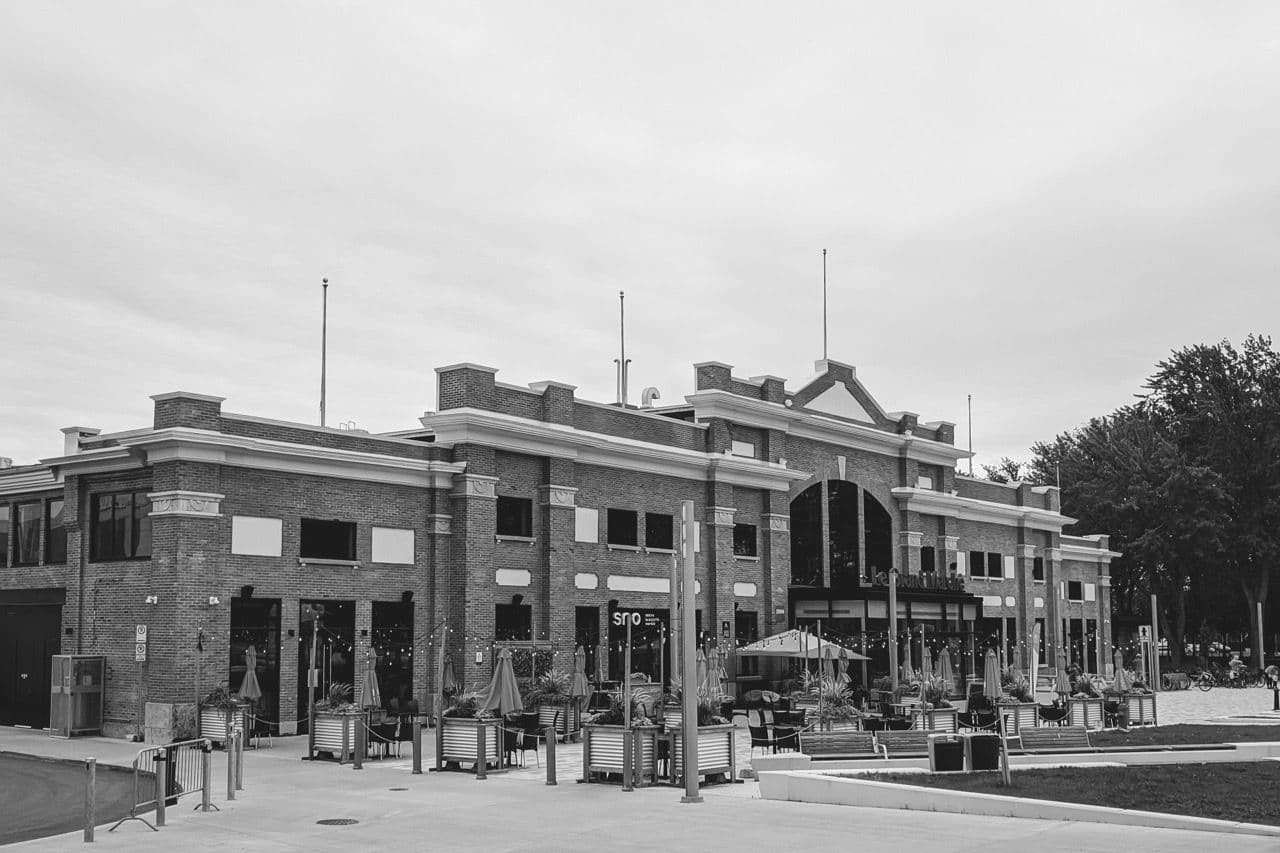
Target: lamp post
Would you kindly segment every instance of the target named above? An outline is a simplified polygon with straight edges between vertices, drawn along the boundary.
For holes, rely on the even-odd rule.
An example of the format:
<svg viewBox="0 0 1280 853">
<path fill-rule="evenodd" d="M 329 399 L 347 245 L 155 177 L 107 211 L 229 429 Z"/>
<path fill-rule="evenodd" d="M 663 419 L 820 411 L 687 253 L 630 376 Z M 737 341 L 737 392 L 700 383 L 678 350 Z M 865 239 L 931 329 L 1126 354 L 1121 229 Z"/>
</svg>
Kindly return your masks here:
<svg viewBox="0 0 1280 853">
<path fill-rule="evenodd" d="M 696 589 L 694 548 L 697 525 L 694 513 L 694 501 L 682 501 L 681 512 L 682 527 L 681 548 L 683 563 L 681 599 L 682 605 L 680 639 L 681 655 L 683 659 L 682 674 L 682 696 L 683 764 L 685 791 L 681 803 L 700 803 L 704 799 L 699 795 L 698 777 L 696 685 L 690 683 L 696 671 L 695 649 L 696 641 L 695 611 L 696 607 L 695 593 Z"/>
<path fill-rule="evenodd" d="M 889 661 L 891 684 L 891 688 L 895 694 L 899 688 L 898 663 L 897 581 L 898 572 L 895 568 L 889 570 L 889 601 L 888 605 L 889 615 L 889 632 L 890 636 L 889 649 Z"/>
</svg>

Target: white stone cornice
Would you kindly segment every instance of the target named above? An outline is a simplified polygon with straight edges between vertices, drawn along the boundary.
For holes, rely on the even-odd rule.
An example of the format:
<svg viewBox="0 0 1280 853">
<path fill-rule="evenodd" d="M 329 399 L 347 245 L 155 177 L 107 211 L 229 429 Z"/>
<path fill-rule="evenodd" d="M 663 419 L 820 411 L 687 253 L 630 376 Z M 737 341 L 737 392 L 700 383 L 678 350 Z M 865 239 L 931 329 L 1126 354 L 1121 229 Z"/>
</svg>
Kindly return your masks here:
<svg viewBox="0 0 1280 853">
<path fill-rule="evenodd" d="M 772 533 L 785 533 L 789 532 L 789 515 L 785 514 L 780 514 L 771 513 L 762 515 L 762 519 L 765 523 L 766 528 Z"/>
<path fill-rule="evenodd" d="M 119 439 L 121 448 L 106 448 L 121 453 L 142 451 L 148 465 L 169 461 L 192 461 L 309 475 L 430 488 L 449 488 L 455 476 L 466 470 L 463 464 L 410 458 L 233 435 L 212 431 L 181 427 L 155 430 Z M 68 458 L 69 467 L 95 451 L 85 451 Z"/>
<path fill-rule="evenodd" d="M 569 486 L 551 484 L 539 486 L 543 498 L 542 503 L 553 508 L 574 509 L 576 505 L 576 494 L 579 488 Z"/>
<path fill-rule="evenodd" d="M 435 434 L 437 445 L 473 444 L 502 448 L 513 452 L 573 460 L 577 463 L 686 478 L 704 480 L 710 477 L 732 485 L 786 491 L 793 483 L 807 478 L 808 474 L 789 469 L 782 464 L 691 450 L 624 437 L 584 431 L 568 426 L 472 408 L 460 408 L 425 414 L 421 420 L 424 426 Z"/>
<path fill-rule="evenodd" d="M 731 507 L 714 506 L 709 507 L 710 521 L 711 526 L 728 526 L 730 527 L 734 525 L 734 519 L 737 509 Z"/>
<path fill-rule="evenodd" d="M 70 455 L 40 459 L 42 465 L 50 466 L 60 478 L 70 475 L 115 472 L 143 467 L 141 458 L 127 447 L 121 446 L 110 446 L 82 450 Z"/>
<path fill-rule="evenodd" d="M 1002 504 L 933 491 L 907 487 L 893 488 L 892 493 L 902 509 L 932 515 L 938 515 L 974 521 L 987 522 L 1012 526 L 1025 526 L 1032 529 L 1060 532 L 1063 526 L 1074 523 L 1076 519 L 1046 510 L 1022 506 Z"/>
<path fill-rule="evenodd" d="M 1114 558 L 1122 556 L 1121 552 L 1117 552 L 1107 549 L 1070 544 L 1064 541 L 1059 552 L 1061 560 L 1107 564 Z"/>
<path fill-rule="evenodd" d="M 847 448 L 885 455 L 901 456 L 930 464 L 954 466 L 959 460 L 968 458 L 971 454 L 950 444 L 884 431 L 862 424 L 837 420 L 805 411 L 797 411 L 775 403 L 747 398 L 717 389 L 708 389 L 689 395 L 685 398 L 694 408 L 696 418 L 700 420 L 714 417 L 757 428 L 779 430 L 796 437 L 829 443 Z"/>
<path fill-rule="evenodd" d="M 150 399 L 157 402 L 166 401 L 176 399 L 183 399 L 220 404 L 225 401 L 225 397 L 214 396 L 189 392 L 177 391 L 151 395 Z"/>
<path fill-rule="evenodd" d="M 474 474 L 462 474 L 454 478 L 455 489 L 453 494 L 458 497 L 496 499 L 496 486 L 499 478 L 491 476 Z"/>
<path fill-rule="evenodd" d="M 1043 550 L 1046 561 L 1053 563 L 1060 563 L 1063 558 L 1063 550 L 1059 548 L 1047 548 Z"/>
<path fill-rule="evenodd" d="M 0 495 L 7 496 L 33 492 L 61 491 L 66 487 L 60 472 L 56 472 L 48 467 L 25 468 L 0 470 Z"/>
<path fill-rule="evenodd" d="M 171 490 L 147 494 L 151 504 L 149 515 L 153 517 L 170 516 L 180 516 L 214 518 L 220 517 L 220 502 L 226 495 L 182 490 Z"/>
</svg>

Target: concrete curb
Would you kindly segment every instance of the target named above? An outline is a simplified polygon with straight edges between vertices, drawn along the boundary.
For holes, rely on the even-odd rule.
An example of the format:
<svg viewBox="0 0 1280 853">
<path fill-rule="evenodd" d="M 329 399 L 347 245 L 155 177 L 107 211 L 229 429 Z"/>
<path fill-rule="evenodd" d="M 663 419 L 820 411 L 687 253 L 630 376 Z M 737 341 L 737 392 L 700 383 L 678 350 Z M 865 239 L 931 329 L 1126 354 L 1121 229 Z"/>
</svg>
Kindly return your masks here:
<svg viewBox="0 0 1280 853">
<path fill-rule="evenodd" d="M 1102 823 L 1170 829 L 1266 836 L 1280 838 L 1280 827 L 1098 806 L 921 787 L 835 776 L 809 771 L 766 771 L 759 774 L 760 795 L 766 799 L 892 809 L 944 812 L 975 815 Z"/>
</svg>

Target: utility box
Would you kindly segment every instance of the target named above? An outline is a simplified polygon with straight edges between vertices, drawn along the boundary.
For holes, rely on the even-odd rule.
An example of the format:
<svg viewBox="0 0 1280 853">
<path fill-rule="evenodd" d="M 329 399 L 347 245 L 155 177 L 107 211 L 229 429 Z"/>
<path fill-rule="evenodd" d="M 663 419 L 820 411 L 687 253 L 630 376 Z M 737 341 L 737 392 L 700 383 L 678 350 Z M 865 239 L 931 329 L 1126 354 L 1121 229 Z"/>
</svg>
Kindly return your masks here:
<svg viewBox="0 0 1280 853">
<path fill-rule="evenodd" d="M 931 772 L 962 772 L 965 768 L 965 747 L 959 736 L 948 733 L 929 735 L 928 742 L 928 750 Z"/>
<path fill-rule="evenodd" d="M 965 767 L 970 771 L 991 771 L 1000 769 L 1000 761 L 1001 739 L 998 734 L 985 732 L 973 732 L 965 735 L 963 741 Z"/>
<path fill-rule="evenodd" d="M 71 737 L 79 735 L 101 734 L 103 718 L 103 698 L 105 667 L 105 657 L 84 655 L 53 655 L 52 660 L 50 719 L 50 735 L 56 737 Z"/>
</svg>

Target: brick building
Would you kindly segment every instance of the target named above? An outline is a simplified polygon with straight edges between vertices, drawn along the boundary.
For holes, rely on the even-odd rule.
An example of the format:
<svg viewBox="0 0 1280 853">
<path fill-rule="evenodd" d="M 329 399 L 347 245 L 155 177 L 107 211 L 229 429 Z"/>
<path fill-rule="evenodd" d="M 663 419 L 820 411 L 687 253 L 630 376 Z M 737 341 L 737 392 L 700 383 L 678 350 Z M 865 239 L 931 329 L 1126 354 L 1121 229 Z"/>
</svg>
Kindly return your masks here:
<svg viewBox="0 0 1280 853">
<path fill-rule="evenodd" d="M 430 697 L 441 652 L 465 687 L 487 679 L 496 642 L 525 647 L 567 671 L 576 645 L 590 649 L 590 672 L 620 675 L 622 624 L 634 622 L 633 667 L 657 675 L 667 667 L 656 628 L 666 623 L 680 501 L 693 500 L 699 524 L 697 614 L 702 639 L 730 648 L 787 628 L 821 621 L 828 636 L 868 651 L 870 677 L 888 669 L 888 573 L 897 571 L 900 658 L 917 660 L 920 635 L 935 649 L 946 644 L 967 671 L 989 646 L 1026 668 L 1033 647 L 1043 663 L 1068 655 L 1090 671 L 1104 671 L 1110 658 L 1107 537 L 1065 536 L 1056 488 L 1000 484 L 958 476 L 953 424 L 881 409 L 847 365 L 825 360 L 793 391 L 778 377 L 736 378 L 727 364 L 696 364 L 695 389 L 680 405 L 635 409 L 577 399 L 573 385 L 543 381 L 524 387 L 497 382 L 495 369 L 465 363 L 438 369 L 438 411 L 425 413 L 419 427 L 379 436 L 224 412 L 221 398 L 189 393 L 157 394 L 151 426 L 107 435 L 81 426 L 66 428 L 64 454 L 0 474 L 0 723 L 45 724 L 51 653 L 107 655 L 107 732 L 133 731 L 145 702 L 189 702 L 219 683 L 239 686 L 248 644 L 257 647 L 263 716 L 294 732 L 310 695 L 305 671 L 314 663 L 324 681 L 356 682 L 364 662 L 375 656 L 384 697 Z M 746 657 L 732 661 L 738 689 L 764 684 L 777 673 Z M 136 661 L 136 625 L 148 626 L 146 662 Z"/>
</svg>

